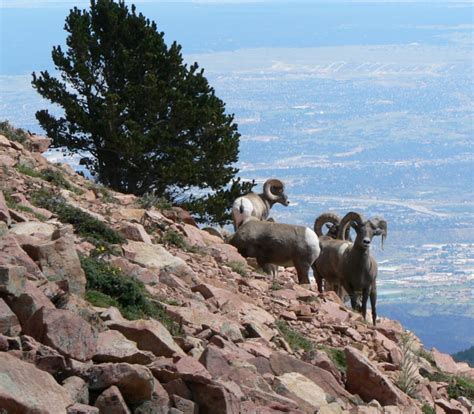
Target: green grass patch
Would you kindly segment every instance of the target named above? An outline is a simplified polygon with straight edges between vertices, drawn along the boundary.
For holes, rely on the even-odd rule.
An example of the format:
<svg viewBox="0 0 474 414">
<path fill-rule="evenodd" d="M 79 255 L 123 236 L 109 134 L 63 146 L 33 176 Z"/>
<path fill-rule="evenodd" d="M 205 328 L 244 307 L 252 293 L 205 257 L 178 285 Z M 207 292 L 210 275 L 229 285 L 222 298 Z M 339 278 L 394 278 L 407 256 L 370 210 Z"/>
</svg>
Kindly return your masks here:
<svg viewBox="0 0 474 414">
<path fill-rule="evenodd" d="M 334 363 L 338 370 L 345 373 L 347 369 L 347 363 L 346 356 L 343 350 L 331 347 L 325 345 L 321 345 L 317 347 L 326 353 L 333 363 Z"/>
<path fill-rule="evenodd" d="M 47 220 L 47 217 L 46 217 L 41 214 L 36 212 L 31 208 L 17 203 L 12 196 L 11 190 L 7 189 L 3 189 L 4 198 L 8 208 L 18 211 L 29 213 L 34 215 L 38 220 L 43 222 Z"/>
<path fill-rule="evenodd" d="M 77 234 L 90 240 L 95 240 L 95 245 L 116 244 L 123 243 L 126 241 L 124 237 L 101 221 L 81 209 L 74 207 L 66 203 L 64 199 L 58 193 L 52 193 L 49 189 L 44 189 L 37 190 L 31 194 L 31 200 L 33 204 L 39 207 L 44 208 L 56 214 L 61 222 L 72 224 Z"/>
<path fill-rule="evenodd" d="M 425 403 L 422 407 L 421 409 L 422 409 L 423 414 L 436 414 L 436 410 L 431 406 L 430 405 Z"/>
<path fill-rule="evenodd" d="M 18 142 L 22 144 L 26 143 L 28 140 L 28 134 L 22 129 L 18 128 L 18 129 L 13 127 L 8 121 L 4 121 L 0 122 L 0 134 L 1 134 L 8 138 L 9 140 Z"/>
<path fill-rule="evenodd" d="M 72 185 L 64 176 L 60 171 L 49 168 L 41 172 L 41 178 L 53 184 L 54 185 L 75 193 L 79 195 L 83 193 L 81 189 Z"/>
<path fill-rule="evenodd" d="M 226 264 L 233 270 L 231 271 L 233 271 L 239 274 L 244 277 L 247 276 L 247 270 L 245 264 L 235 261 L 231 261 Z"/>
<path fill-rule="evenodd" d="M 161 239 L 161 243 L 165 245 L 172 245 L 181 249 L 188 252 L 195 253 L 201 253 L 204 251 L 198 246 L 193 246 L 188 243 L 183 235 L 175 230 L 169 229 L 163 233 Z"/>
<path fill-rule="evenodd" d="M 283 288 L 280 283 L 274 281 L 274 283 L 273 281 L 270 287 L 271 288 L 269 289 L 274 291 L 283 289 Z"/>
<path fill-rule="evenodd" d="M 137 200 L 139 206 L 144 209 L 149 209 L 153 207 L 157 208 L 159 210 L 164 210 L 171 209 L 172 205 L 167 199 L 152 192 L 146 193 Z"/>
<path fill-rule="evenodd" d="M 461 396 L 465 397 L 471 400 L 474 400 L 474 381 L 464 377 L 460 376 L 452 376 L 438 371 L 433 374 L 423 370 L 419 372 L 431 381 L 440 382 L 446 382 L 448 385 L 447 390 L 449 398 L 457 399 Z"/>
<path fill-rule="evenodd" d="M 300 333 L 294 330 L 290 327 L 286 321 L 282 320 L 277 320 L 275 324 L 278 329 L 280 333 L 289 345 L 293 350 L 303 349 L 305 352 L 309 352 L 314 349 L 314 345 L 311 341 L 307 339 Z"/>
<path fill-rule="evenodd" d="M 27 176 L 39 178 L 41 177 L 41 173 L 28 165 L 23 163 L 18 163 L 15 167 L 16 170 L 20 173 Z"/>
<path fill-rule="evenodd" d="M 161 322 L 169 331 L 174 337 L 182 334 L 181 327 L 167 315 L 164 307 L 157 302 L 152 300 L 143 283 L 126 275 L 119 269 L 100 259 L 93 257 L 87 257 L 83 256 L 81 259 L 81 265 L 86 275 L 87 280 L 86 289 L 87 293 L 86 298 L 97 306 L 116 306 L 121 312 L 124 317 L 130 320 L 153 318 Z"/>
</svg>

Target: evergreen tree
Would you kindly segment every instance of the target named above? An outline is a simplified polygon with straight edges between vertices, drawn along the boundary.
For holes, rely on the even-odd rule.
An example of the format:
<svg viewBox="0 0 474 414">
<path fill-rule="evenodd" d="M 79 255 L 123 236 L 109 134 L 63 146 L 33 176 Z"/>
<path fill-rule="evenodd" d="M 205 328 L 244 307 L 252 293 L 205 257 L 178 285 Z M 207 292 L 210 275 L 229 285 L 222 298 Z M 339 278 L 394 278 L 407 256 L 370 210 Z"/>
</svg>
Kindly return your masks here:
<svg viewBox="0 0 474 414">
<path fill-rule="evenodd" d="M 137 12 L 133 4 L 129 10 L 124 1 L 92 0 L 90 10 L 71 9 L 65 24 L 67 49 L 65 53 L 60 46 L 53 47 L 52 58 L 61 78 L 52 77 L 46 70 L 33 75 L 32 85 L 43 97 L 63 108 L 64 115 L 57 118 L 45 109 L 35 113 L 39 123 L 52 139 L 54 147 L 66 147 L 70 152 L 91 154 L 83 160 L 101 183 L 119 191 L 141 195 L 152 191 L 173 201 L 184 201 L 205 219 L 222 223 L 229 219 L 228 212 L 233 197 L 249 191 L 254 185 L 233 179 L 238 171 L 231 165 L 237 161 L 240 136 L 232 115 L 226 115 L 224 102 L 219 99 L 196 63 L 189 66 L 183 63 L 180 45 L 175 42 L 169 47 L 165 44 L 163 32 L 158 32 L 156 24 Z M 188 197 L 191 193 L 203 195 Z"/>
</svg>

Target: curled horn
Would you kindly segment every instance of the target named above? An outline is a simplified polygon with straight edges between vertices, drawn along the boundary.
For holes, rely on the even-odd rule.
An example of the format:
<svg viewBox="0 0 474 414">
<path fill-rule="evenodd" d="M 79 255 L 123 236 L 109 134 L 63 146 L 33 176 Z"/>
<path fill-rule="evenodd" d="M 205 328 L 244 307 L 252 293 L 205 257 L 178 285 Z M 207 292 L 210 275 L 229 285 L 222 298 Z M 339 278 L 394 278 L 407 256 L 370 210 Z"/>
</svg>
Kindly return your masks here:
<svg viewBox="0 0 474 414">
<path fill-rule="evenodd" d="M 315 233 L 319 236 L 323 236 L 322 229 L 323 225 L 329 222 L 333 224 L 334 225 L 339 225 L 341 219 L 337 214 L 333 213 L 324 213 L 317 217 L 314 223 L 314 229 Z"/>
<path fill-rule="evenodd" d="M 342 219 L 339 226 L 337 237 L 338 239 L 345 240 L 345 235 L 347 230 L 349 230 L 348 226 L 349 226 L 352 221 L 354 221 L 360 224 L 364 222 L 364 219 L 362 215 L 356 212 L 348 212 Z"/>
<path fill-rule="evenodd" d="M 277 179 L 268 179 L 264 184 L 263 188 L 263 192 L 267 198 L 268 199 L 272 201 L 277 201 L 284 192 L 284 185 L 282 181 Z M 278 194 L 274 194 L 271 190 L 272 190 L 272 187 L 277 187 L 279 191 L 278 190 Z"/>
<path fill-rule="evenodd" d="M 375 219 L 371 220 L 372 224 L 377 228 L 375 229 L 380 229 L 381 231 L 380 235 L 382 236 L 381 241 L 382 250 L 383 248 L 384 242 L 386 238 L 388 233 L 388 229 L 386 220 L 378 218 L 373 218 Z"/>
</svg>

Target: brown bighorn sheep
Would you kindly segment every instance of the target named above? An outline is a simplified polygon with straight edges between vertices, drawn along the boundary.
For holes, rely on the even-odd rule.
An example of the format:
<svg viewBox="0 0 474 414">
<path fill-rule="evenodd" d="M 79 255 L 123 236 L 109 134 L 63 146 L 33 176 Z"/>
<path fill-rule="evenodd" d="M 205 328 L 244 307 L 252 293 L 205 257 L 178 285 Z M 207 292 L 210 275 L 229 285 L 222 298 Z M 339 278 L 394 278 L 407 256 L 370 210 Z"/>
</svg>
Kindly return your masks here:
<svg viewBox="0 0 474 414">
<path fill-rule="evenodd" d="M 351 305 L 354 310 L 357 306 L 357 291 L 362 291 L 362 301 L 361 310 L 364 320 L 366 316 L 367 302 L 370 295 L 373 325 L 376 325 L 376 299 L 377 293 L 376 289 L 377 265 L 375 258 L 370 253 L 370 245 L 374 236 L 382 235 L 382 247 L 387 234 L 387 222 L 381 219 L 365 220 L 361 214 L 354 212 L 350 212 L 341 220 L 338 231 L 338 240 L 328 238 L 320 240 L 322 251 L 315 263 L 315 276 L 318 286 L 318 290 L 322 293 L 322 279 L 326 280 L 345 289 L 351 298 Z M 353 243 L 342 238 L 346 233 L 348 226 L 352 226 L 356 232 L 356 238 Z"/>
<path fill-rule="evenodd" d="M 256 258 L 258 264 L 262 269 L 268 273 L 271 268 L 274 271 L 276 265 L 288 267 L 293 266 L 296 268 L 299 283 L 306 284 L 310 283 L 308 272 L 321 252 L 317 235 L 309 228 L 302 226 L 265 221 L 260 221 L 252 216 L 244 221 L 233 236 L 227 242 L 235 246 L 244 257 L 252 257 Z"/>
<path fill-rule="evenodd" d="M 325 239 L 336 239 L 341 219 L 340 216 L 335 213 L 328 212 L 324 213 L 317 217 L 314 223 L 314 231 L 318 236 L 320 240 Z M 350 234 L 350 227 L 348 227 L 344 236 L 344 240 L 348 240 L 351 241 Z M 324 234 L 322 229 L 325 224 L 328 230 L 326 234 Z"/>
<path fill-rule="evenodd" d="M 234 230 L 237 230 L 244 220 L 252 216 L 260 220 L 267 220 L 270 210 L 275 203 L 279 203 L 285 206 L 289 206 L 289 202 L 287 196 L 284 191 L 285 189 L 283 182 L 277 179 L 269 179 L 264 184 L 262 193 L 258 194 L 251 192 L 243 196 L 239 197 L 234 201 L 232 209 L 232 214 L 234 226 Z"/>
</svg>

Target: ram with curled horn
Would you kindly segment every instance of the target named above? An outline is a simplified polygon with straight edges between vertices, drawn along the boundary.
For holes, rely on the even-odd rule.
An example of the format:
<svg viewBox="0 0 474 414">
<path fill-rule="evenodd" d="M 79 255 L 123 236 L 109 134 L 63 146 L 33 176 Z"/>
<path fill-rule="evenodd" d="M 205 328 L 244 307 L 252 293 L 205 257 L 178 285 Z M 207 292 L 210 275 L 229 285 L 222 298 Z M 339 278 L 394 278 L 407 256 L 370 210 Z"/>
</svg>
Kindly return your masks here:
<svg viewBox="0 0 474 414">
<path fill-rule="evenodd" d="M 341 219 L 339 215 L 331 212 L 327 212 L 320 215 L 315 219 L 314 226 L 314 231 L 319 236 L 319 240 L 330 239 L 338 239 L 338 232 Z M 347 227 L 343 240 L 347 240 L 352 241 L 350 237 L 350 227 Z M 327 229 L 327 233 L 323 234 L 323 228 L 325 225 Z"/>
<path fill-rule="evenodd" d="M 252 192 L 237 198 L 234 202 L 232 208 L 232 215 L 234 226 L 234 230 L 237 230 L 242 223 L 249 217 L 255 217 L 260 220 L 265 220 L 269 217 L 270 210 L 275 203 L 279 203 L 285 206 L 289 205 L 288 197 L 285 193 L 285 187 L 283 182 L 278 179 L 269 179 L 264 183 L 263 192 L 259 194 Z"/>
<path fill-rule="evenodd" d="M 323 279 L 339 287 L 337 294 L 341 295 L 341 286 L 349 294 L 352 308 L 357 309 L 357 292 L 362 292 L 362 299 L 361 312 L 366 318 L 367 302 L 370 296 L 373 324 L 376 325 L 376 304 L 377 294 L 376 281 L 378 270 L 377 263 L 370 251 L 371 242 L 374 236 L 382 236 L 382 246 L 387 234 L 387 222 L 382 219 L 365 220 L 363 216 L 356 212 L 350 212 L 344 216 L 339 225 L 337 239 L 326 238 L 320 241 L 322 251 L 315 263 L 315 276 L 319 291 L 322 292 L 322 283 Z M 356 237 L 353 242 L 343 239 L 350 225 L 356 232 Z"/>
</svg>

